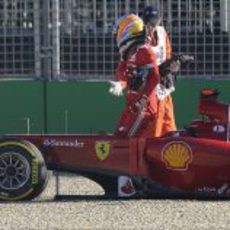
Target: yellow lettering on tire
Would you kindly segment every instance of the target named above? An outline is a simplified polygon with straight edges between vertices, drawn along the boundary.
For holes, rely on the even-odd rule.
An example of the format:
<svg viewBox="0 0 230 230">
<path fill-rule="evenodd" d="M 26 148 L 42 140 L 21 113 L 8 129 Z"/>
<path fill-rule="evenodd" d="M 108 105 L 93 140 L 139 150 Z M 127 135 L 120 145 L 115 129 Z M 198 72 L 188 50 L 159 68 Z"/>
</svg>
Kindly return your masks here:
<svg viewBox="0 0 230 230">
<path fill-rule="evenodd" d="M 36 159 L 32 161 L 31 169 L 32 185 L 34 185 L 38 184 L 38 180 L 39 180 L 38 178 L 39 174 L 38 176 L 39 172 L 39 167 L 38 162 Z"/>
</svg>

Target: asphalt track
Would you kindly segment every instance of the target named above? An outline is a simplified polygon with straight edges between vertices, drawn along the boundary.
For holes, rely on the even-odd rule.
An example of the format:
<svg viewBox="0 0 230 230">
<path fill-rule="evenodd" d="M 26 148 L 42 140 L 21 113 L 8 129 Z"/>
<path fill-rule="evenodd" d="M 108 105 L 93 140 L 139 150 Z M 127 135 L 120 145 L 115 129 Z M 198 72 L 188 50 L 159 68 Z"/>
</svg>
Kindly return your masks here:
<svg viewBox="0 0 230 230">
<path fill-rule="evenodd" d="M 39 198 L 31 202 L 7 203 L 0 203 L 0 229 L 20 230 L 33 229 L 119 229 L 155 229 L 159 230 L 164 229 L 192 229 L 196 230 L 205 229 L 209 230 L 216 229 L 230 229 L 230 201 L 209 201 L 187 200 L 114 200 L 110 201 L 106 200 L 88 200 L 66 201 L 54 201 L 53 198 L 55 194 L 55 178 L 51 176 L 47 188 Z M 61 179 L 61 189 L 64 194 L 102 194 L 103 192 L 99 186 L 92 182 L 81 177 L 75 177 L 64 175 Z"/>
</svg>

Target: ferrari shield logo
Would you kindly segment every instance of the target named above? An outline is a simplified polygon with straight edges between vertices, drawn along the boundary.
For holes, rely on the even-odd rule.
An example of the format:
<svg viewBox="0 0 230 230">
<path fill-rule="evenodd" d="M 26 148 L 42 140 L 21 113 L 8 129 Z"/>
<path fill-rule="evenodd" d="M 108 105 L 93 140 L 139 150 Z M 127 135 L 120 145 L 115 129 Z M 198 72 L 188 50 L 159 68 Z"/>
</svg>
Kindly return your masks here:
<svg viewBox="0 0 230 230">
<path fill-rule="evenodd" d="M 95 149 L 97 158 L 102 161 L 106 159 L 107 159 L 108 155 L 109 157 L 110 149 L 110 142 L 106 141 L 99 141 L 95 143 Z"/>
</svg>

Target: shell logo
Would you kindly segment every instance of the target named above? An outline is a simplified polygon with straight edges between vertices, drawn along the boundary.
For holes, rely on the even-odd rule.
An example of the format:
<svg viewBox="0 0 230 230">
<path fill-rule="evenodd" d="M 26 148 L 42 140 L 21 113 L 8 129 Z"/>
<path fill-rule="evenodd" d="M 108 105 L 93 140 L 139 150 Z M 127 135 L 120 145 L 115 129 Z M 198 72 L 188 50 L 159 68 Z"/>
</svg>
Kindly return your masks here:
<svg viewBox="0 0 230 230">
<path fill-rule="evenodd" d="M 189 163 L 191 163 L 193 155 L 190 147 L 184 142 L 171 142 L 164 147 L 162 151 L 162 159 L 165 163 L 167 168 L 174 170 L 187 170 Z"/>
</svg>

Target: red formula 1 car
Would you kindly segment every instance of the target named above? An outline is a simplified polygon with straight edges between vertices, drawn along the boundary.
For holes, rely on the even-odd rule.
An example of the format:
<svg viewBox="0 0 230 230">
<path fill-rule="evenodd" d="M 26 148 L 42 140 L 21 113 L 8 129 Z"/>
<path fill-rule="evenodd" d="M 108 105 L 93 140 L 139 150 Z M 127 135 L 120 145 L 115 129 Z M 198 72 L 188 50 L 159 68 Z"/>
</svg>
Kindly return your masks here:
<svg viewBox="0 0 230 230">
<path fill-rule="evenodd" d="M 163 137 L 152 139 L 145 139 L 134 137 L 127 139 L 119 139 L 112 135 L 105 134 L 85 135 L 4 135 L 0 142 L 0 199 L 9 201 L 31 199 L 39 195 L 45 187 L 47 180 L 47 170 L 76 173 L 88 177 L 101 185 L 105 192 L 104 197 L 123 197 L 140 198 L 163 197 L 172 198 L 195 197 L 230 198 L 230 145 L 229 141 L 230 129 L 230 106 L 217 101 L 218 91 L 208 89 L 201 92 L 199 104 L 199 112 L 204 116 L 205 120 L 197 120 L 183 130 L 170 133 Z"/>
</svg>

